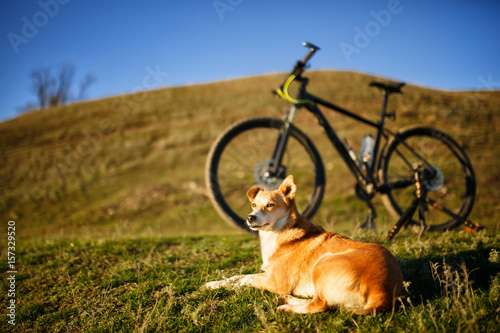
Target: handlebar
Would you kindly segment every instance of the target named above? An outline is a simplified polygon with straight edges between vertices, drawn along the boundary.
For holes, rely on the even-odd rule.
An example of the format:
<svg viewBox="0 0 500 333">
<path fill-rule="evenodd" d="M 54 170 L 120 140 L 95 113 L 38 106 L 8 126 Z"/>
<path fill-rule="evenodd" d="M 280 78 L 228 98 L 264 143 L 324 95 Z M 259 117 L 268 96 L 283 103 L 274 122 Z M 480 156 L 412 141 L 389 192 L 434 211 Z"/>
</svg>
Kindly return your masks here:
<svg viewBox="0 0 500 333">
<path fill-rule="evenodd" d="M 320 48 L 312 44 L 307 42 L 303 42 L 302 45 L 309 48 L 309 51 L 307 55 L 301 60 L 296 63 L 294 68 L 291 74 L 296 75 L 294 76 L 299 77 L 303 71 L 307 64 L 307 62 L 313 55 L 316 51 L 320 49 Z"/>
<path fill-rule="evenodd" d="M 303 64 L 305 65 L 307 62 L 317 50 L 320 50 L 320 48 L 312 44 L 307 42 L 303 42 L 302 45 L 306 47 L 309 47 L 309 52 L 304 58 L 302 61 Z"/>
<path fill-rule="evenodd" d="M 275 92 L 282 98 L 286 100 L 295 104 L 299 104 L 312 103 L 312 101 L 308 100 L 299 100 L 295 99 L 289 95 L 288 91 L 288 87 L 291 83 L 294 80 L 298 77 L 300 77 L 303 71 L 306 66 L 307 62 L 313 55 L 316 51 L 320 49 L 320 48 L 312 44 L 307 42 L 303 42 L 302 45 L 309 48 L 308 54 L 301 60 L 297 61 L 292 71 L 286 80 L 285 83 L 280 86 Z"/>
</svg>

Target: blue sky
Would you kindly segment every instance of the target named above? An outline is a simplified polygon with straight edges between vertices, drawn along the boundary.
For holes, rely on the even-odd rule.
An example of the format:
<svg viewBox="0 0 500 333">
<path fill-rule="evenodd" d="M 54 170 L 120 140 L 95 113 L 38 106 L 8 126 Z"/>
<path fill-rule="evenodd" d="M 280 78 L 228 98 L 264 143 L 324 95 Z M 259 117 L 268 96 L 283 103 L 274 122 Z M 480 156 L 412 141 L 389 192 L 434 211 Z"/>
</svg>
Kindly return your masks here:
<svg viewBox="0 0 500 333">
<path fill-rule="evenodd" d="M 290 70 L 294 62 L 305 54 L 306 49 L 301 46 L 301 41 L 310 41 L 322 48 L 311 61 L 312 69 L 355 70 L 433 88 L 451 90 L 500 89 L 500 1 L 422 0 L 345 1 L 335 0 L 284 1 L 278 0 L 172 0 L 154 1 L 41 0 L 37 1 L 2 1 L 0 5 L 0 101 L 0 121 L 16 116 L 19 108 L 36 99 L 30 90 L 29 72 L 36 68 L 70 62 L 76 66 L 76 82 L 87 73 L 93 73 L 98 79 L 89 89 L 87 98 L 93 99 L 146 89 L 207 82 Z"/>
</svg>

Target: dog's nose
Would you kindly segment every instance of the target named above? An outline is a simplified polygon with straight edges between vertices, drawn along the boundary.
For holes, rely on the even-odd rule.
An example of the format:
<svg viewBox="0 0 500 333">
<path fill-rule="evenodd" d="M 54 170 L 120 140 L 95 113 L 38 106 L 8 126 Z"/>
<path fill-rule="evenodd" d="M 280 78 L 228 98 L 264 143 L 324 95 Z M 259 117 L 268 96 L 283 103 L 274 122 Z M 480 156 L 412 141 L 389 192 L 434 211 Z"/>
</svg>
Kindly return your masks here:
<svg viewBox="0 0 500 333">
<path fill-rule="evenodd" d="M 247 220 L 247 222 L 252 223 L 254 222 L 256 218 L 255 215 L 250 215 L 252 214 L 248 215 Z"/>
</svg>

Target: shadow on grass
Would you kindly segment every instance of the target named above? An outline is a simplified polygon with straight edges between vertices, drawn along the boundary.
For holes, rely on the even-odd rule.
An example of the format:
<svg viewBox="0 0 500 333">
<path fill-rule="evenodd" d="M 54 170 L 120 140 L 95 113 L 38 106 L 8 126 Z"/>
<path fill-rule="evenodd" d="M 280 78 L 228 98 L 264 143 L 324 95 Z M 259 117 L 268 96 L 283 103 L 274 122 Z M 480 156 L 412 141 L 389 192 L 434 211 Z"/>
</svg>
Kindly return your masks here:
<svg viewBox="0 0 500 333">
<path fill-rule="evenodd" d="M 488 248 L 479 248 L 475 250 L 459 252 L 455 254 L 451 254 L 414 259 L 401 259 L 400 262 L 404 277 L 404 281 L 411 282 L 407 289 L 405 296 L 410 298 L 413 305 L 418 305 L 445 296 L 449 296 L 455 294 L 465 293 L 468 289 L 487 291 L 489 289 L 493 279 L 500 274 L 500 263 L 499 259 L 491 260 L 490 255 L 494 253 L 500 254 L 500 249 L 492 247 Z"/>
</svg>

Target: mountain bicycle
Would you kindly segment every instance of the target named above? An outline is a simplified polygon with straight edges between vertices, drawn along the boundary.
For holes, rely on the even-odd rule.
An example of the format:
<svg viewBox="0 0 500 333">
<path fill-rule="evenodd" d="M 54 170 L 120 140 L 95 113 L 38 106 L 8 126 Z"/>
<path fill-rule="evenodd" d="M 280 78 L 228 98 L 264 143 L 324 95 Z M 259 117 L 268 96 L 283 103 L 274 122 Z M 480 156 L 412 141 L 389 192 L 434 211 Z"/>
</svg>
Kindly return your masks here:
<svg viewBox="0 0 500 333">
<path fill-rule="evenodd" d="M 377 214 L 371 200 L 377 193 L 381 194 L 384 205 L 398 221 L 388 235 L 388 241 L 404 226 L 416 224 L 427 230 L 445 231 L 455 228 L 462 224 L 473 230 L 479 230 L 483 226 L 467 219 L 475 201 L 476 183 L 472 165 L 463 148 L 452 138 L 441 130 L 425 126 L 410 126 L 395 133 L 384 127 L 386 118 L 395 119 L 395 113 L 387 111 L 389 95 L 401 93 L 404 83 L 391 83 L 373 82 L 369 85 L 380 89 L 384 95 L 379 122 L 374 122 L 307 92 L 308 78 L 303 76 L 309 60 L 319 48 L 312 44 L 304 42 L 309 51 L 303 59 L 298 61 L 285 81 L 274 93 L 291 104 L 283 118 L 252 118 L 235 123 L 223 132 L 214 142 L 208 155 L 205 174 L 206 182 L 210 198 L 217 211 L 228 222 L 249 232 L 245 224 L 249 204 L 243 192 L 257 185 L 267 190 L 277 189 L 286 175 L 293 174 L 299 189 L 295 201 L 304 216 L 311 218 L 320 206 L 325 188 L 325 168 L 318 150 L 310 139 L 294 123 L 297 111 L 304 109 L 313 114 L 356 180 L 356 195 L 368 204 L 369 213 L 365 225 L 371 227 Z M 318 104 L 376 129 L 375 137 L 365 136 L 359 159 L 346 141 L 341 140 L 321 111 Z M 295 81 L 299 86 L 296 98 L 289 95 L 290 84 Z"/>
</svg>

